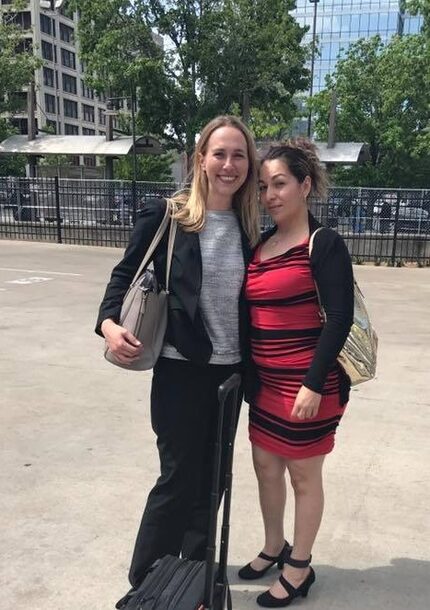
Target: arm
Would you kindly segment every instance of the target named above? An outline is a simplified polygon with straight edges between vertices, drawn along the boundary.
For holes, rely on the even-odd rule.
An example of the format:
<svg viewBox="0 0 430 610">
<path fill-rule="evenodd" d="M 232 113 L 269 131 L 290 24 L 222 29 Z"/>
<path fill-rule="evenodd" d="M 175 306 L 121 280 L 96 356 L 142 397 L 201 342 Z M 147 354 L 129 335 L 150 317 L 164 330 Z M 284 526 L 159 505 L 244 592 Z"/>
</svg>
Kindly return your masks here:
<svg viewBox="0 0 430 610">
<path fill-rule="evenodd" d="M 313 359 L 302 386 L 297 395 L 292 415 L 302 419 L 314 417 L 318 412 L 321 400 L 321 394 L 327 376 L 343 346 L 348 335 L 353 321 L 354 301 L 353 275 L 350 255 L 341 237 L 337 235 L 328 250 L 326 255 L 320 259 L 316 258 L 313 268 L 314 278 L 319 289 L 321 301 L 327 318 L 318 341 Z"/>
<path fill-rule="evenodd" d="M 166 203 L 158 198 L 147 201 L 139 215 L 122 260 L 114 267 L 101 304 L 96 325 L 95 332 L 104 337 L 101 326 L 103 322 L 109 320 L 118 324 L 123 299 L 156 232 L 164 216 Z"/>
<path fill-rule="evenodd" d="M 319 289 L 322 304 L 327 318 L 318 341 L 313 360 L 304 381 L 306 387 L 316 392 L 321 393 L 327 376 L 342 348 L 349 333 L 353 321 L 354 305 L 354 293 L 353 274 L 351 260 L 349 253 L 344 242 L 340 236 L 337 235 L 326 256 L 315 262 L 314 278 Z"/>
</svg>

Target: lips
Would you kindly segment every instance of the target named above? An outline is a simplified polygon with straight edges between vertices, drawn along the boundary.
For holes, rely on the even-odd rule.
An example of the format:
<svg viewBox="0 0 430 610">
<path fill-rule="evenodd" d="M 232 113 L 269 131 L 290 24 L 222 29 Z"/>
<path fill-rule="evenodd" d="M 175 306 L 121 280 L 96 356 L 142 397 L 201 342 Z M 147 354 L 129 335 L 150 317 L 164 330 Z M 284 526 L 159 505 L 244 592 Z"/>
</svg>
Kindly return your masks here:
<svg viewBox="0 0 430 610">
<path fill-rule="evenodd" d="M 233 182 L 237 179 L 237 176 L 221 175 L 219 175 L 217 176 L 220 181 L 224 183 L 229 184 Z"/>
</svg>

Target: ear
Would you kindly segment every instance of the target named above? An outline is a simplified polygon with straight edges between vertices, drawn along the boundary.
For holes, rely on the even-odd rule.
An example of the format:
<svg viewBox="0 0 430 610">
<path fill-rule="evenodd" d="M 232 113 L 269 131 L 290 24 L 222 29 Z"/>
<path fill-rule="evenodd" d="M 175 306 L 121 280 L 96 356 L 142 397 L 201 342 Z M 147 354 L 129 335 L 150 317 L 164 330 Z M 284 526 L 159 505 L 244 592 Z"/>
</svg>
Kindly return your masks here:
<svg viewBox="0 0 430 610">
<path fill-rule="evenodd" d="M 302 191 L 305 198 L 306 200 L 309 195 L 311 191 L 312 186 L 312 182 L 310 176 L 306 176 L 302 183 Z"/>
<path fill-rule="evenodd" d="M 198 153 L 198 157 L 201 169 L 204 171 L 205 171 L 205 158 L 203 154 L 202 153 Z"/>
</svg>

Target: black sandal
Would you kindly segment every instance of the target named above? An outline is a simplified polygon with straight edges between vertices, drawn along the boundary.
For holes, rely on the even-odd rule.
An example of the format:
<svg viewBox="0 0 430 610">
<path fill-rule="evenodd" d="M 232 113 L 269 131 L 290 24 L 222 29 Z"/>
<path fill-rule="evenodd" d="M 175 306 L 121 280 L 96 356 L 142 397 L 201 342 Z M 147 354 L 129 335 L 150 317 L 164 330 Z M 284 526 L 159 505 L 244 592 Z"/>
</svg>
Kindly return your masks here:
<svg viewBox="0 0 430 610">
<path fill-rule="evenodd" d="M 250 562 L 239 570 L 238 575 L 241 579 L 248 580 L 254 580 L 264 576 L 268 570 L 277 564 L 278 569 L 282 569 L 287 557 L 291 552 L 292 548 L 286 540 L 284 546 L 279 556 L 273 557 L 275 556 L 270 556 L 262 552 L 257 556 L 265 560 L 271 562 L 267 567 L 261 570 L 256 570 L 251 566 Z"/>
<path fill-rule="evenodd" d="M 277 598 L 272 595 L 269 590 L 263 593 L 257 597 L 257 604 L 263 607 L 270 608 L 275 608 L 286 607 L 291 604 L 294 599 L 298 597 L 307 597 L 309 589 L 315 580 L 315 572 L 311 566 L 310 572 L 304 581 L 296 588 L 281 575 L 279 581 L 288 594 L 288 596 L 283 598 Z M 285 557 L 285 563 L 297 568 L 305 568 L 309 566 L 312 556 L 307 560 L 298 560 L 294 559 L 290 556 Z"/>
</svg>

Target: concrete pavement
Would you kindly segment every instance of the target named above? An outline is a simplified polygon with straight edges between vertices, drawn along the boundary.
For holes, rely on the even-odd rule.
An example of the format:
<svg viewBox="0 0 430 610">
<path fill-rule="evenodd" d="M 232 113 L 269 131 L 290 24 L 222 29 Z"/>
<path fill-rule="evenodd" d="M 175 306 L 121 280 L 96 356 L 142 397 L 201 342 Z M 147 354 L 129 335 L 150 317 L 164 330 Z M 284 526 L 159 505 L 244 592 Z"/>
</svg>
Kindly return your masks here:
<svg viewBox="0 0 430 610">
<path fill-rule="evenodd" d="M 145 498 L 157 474 L 157 459 L 149 421 L 148 400 L 151 373 L 127 373 L 106 363 L 101 356 L 102 341 L 92 333 L 97 308 L 113 263 L 120 258 L 121 250 L 0 240 L 0 329 L 1 429 L 0 510 L 2 533 L 0 576 L 0 610 L 35 610 L 111 610 L 115 601 L 126 591 L 128 562 Z M 298 607 L 322 610 L 404 610 L 424 610 L 429 607 L 430 585 L 430 464 L 429 383 L 430 327 L 429 321 L 430 269 L 356 267 L 356 275 L 367 298 L 380 339 L 378 379 L 355 390 L 337 435 L 337 446 L 326 462 L 326 511 L 313 556 L 317 580 L 307 599 L 296 603 Z M 230 558 L 234 610 L 256 609 L 254 599 L 275 577 L 274 571 L 258 582 L 250 585 L 236 579 L 237 568 L 251 559 L 262 547 L 262 526 L 246 428 L 246 407 L 242 410 L 236 446 Z M 292 503 L 290 499 L 286 519 L 286 536 L 292 538 Z"/>
</svg>

